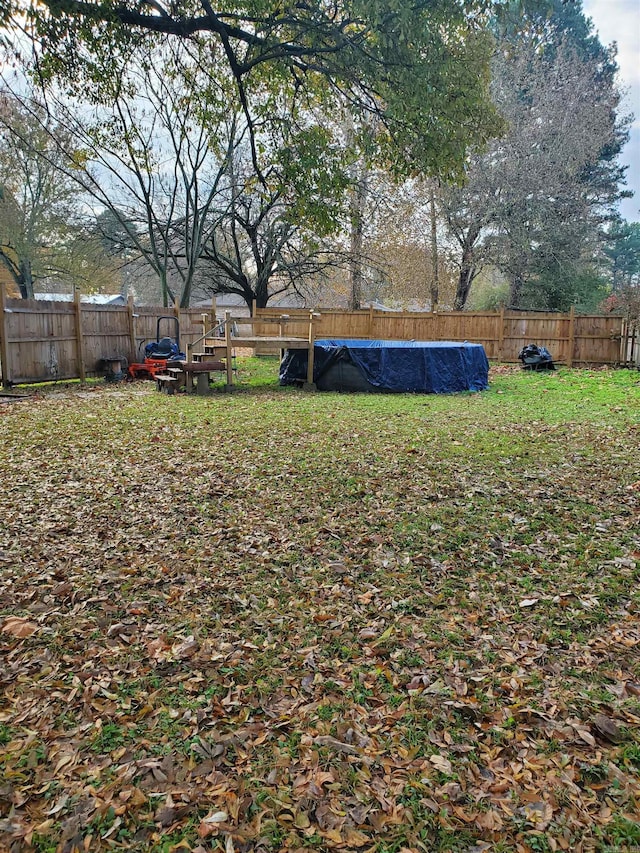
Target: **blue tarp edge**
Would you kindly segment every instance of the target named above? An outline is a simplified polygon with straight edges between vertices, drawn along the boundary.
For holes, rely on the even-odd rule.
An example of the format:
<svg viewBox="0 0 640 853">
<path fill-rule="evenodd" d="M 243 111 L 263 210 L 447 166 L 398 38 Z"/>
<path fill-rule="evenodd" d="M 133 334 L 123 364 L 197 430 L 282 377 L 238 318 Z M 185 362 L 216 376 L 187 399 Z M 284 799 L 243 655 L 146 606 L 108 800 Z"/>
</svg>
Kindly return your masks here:
<svg viewBox="0 0 640 853">
<path fill-rule="evenodd" d="M 483 345 L 464 342 L 439 342 L 336 339 L 322 339 L 315 342 L 314 353 L 314 379 L 316 383 L 339 359 L 346 359 L 355 364 L 368 382 L 381 390 L 403 392 L 442 393 L 485 390 L 488 386 L 488 362 Z M 283 360 L 280 373 L 281 384 L 297 384 L 306 378 L 307 353 L 303 351 L 288 351 Z"/>
</svg>

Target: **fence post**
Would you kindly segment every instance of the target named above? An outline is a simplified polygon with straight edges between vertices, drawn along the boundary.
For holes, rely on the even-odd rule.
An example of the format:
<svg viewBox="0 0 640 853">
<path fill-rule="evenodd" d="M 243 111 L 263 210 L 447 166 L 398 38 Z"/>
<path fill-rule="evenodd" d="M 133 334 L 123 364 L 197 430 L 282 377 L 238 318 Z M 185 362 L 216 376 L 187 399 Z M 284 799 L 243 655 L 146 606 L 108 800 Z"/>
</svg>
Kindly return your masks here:
<svg viewBox="0 0 640 853">
<path fill-rule="evenodd" d="M 232 329 L 231 311 L 225 311 L 225 336 L 226 358 L 226 390 L 231 390 L 233 383 L 232 343 L 231 333 Z"/>
<path fill-rule="evenodd" d="M 370 301 L 369 308 L 368 331 L 368 336 L 370 340 L 373 340 L 374 315 L 374 311 L 373 306 Z"/>
<path fill-rule="evenodd" d="M 77 368 L 80 380 L 83 384 L 86 379 L 84 359 L 84 346 L 82 322 L 81 292 L 76 288 L 74 288 L 74 307 L 75 321 L 76 343 L 76 352 Z"/>
<path fill-rule="evenodd" d="M 314 377 L 314 356 L 315 334 L 314 326 L 315 318 L 313 310 L 312 309 L 309 313 L 308 346 L 307 380 L 307 387 L 313 387 Z"/>
<path fill-rule="evenodd" d="M 178 329 L 181 324 L 181 314 L 180 303 L 176 300 L 173 305 L 173 314 L 177 321 Z"/>
<path fill-rule="evenodd" d="M 570 311 L 569 318 L 569 336 L 567 365 L 570 369 L 573 366 L 575 342 L 575 309 L 572 304 Z"/>
<path fill-rule="evenodd" d="M 128 309 L 128 325 L 130 342 L 131 352 L 131 361 L 135 363 L 137 356 L 135 328 L 134 301 L 132 293 L 128 297 L 127 307 Z"/>
<path fill-rule="evenodd" d="M 0 359 L 2 371 L 2 387 L 10 387 L 11 382 L 9 373 L 7 317 L 6 308 L 6 292 L 4 282 L 0 281 Z"/>
<path fill-rule="evenodd" d="M 499 317 L 499 327 L 498 350 L 498 363 L 502 362 L 503 357 L 504 341 L 504 306 L 502 305 Z"/>
<path fill-rule="evenodd" d="M 210 311 L 211 327 L 213 330 L 217 325 L 217 315 L 216 296 L 212 297 L 212 302 Z"/>
</svg>

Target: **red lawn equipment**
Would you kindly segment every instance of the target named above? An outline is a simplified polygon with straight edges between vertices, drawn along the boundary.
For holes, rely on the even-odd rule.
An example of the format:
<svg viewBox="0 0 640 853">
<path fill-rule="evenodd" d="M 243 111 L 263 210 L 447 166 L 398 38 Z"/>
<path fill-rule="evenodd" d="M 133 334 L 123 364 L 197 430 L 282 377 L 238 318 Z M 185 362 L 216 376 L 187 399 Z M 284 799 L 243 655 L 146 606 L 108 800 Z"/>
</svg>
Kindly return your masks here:
<svg viewBox="0 0 640 853">
<path fill-rule="evenodd" d="M 155 379 L 158 373 L 163 374 L 168 367 L 186 360 L 185 354 L 180 351 L 179 330 L 179 319 L 174 316 L 159 316 L 157 323 L 157 329 L 156 340 L 146 344 L 144 362 L 129 364 L 128 373 L 130 379 L 146 378 Z M 175 323 L 175 338 L 167 337 L 160 338 L 160 327 L 163 320 Z"/>
</svg>

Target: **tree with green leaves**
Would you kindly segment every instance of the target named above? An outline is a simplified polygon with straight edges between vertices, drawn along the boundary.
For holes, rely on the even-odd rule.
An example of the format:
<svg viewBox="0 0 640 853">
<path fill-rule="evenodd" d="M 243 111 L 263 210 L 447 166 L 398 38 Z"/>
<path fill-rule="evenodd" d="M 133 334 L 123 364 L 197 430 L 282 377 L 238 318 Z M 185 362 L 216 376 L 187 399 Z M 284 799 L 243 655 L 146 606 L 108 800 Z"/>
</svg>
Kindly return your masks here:
<svg viewBox="0 0 640 853">
<path fill-rule="evenodd" d="M 131 258 L 141 257 L 158 278 L 163 305 L 178 301 L 187 308 L 195 286 L 206 293 L 238 293 L 251 305 L 265 306 L 270 298 L 286 289 L 300 290 L 311 275 L 334 263 L 335 254 L 325 251 L 322 238 L 339 228 L 347 179 L 344 148 L 329 129 L 320 125 L 307 98 L 303 111 L 295 92 L 253 91 L 253 98 L 263 97 L 263 116 L 250 132 L 239 103 L 233 101 L 233 90 L 226 89 L 223 75 L 217 82 L 204 72 L 193 51 L 179 44 L 166 48 L 140 49 L 136 58 L 122 73 L 117 88 L 105 104 L 90 104 L 49 97 L 48 109 L 66 130 L 69 143 L 58 166 L 92 200 L 101 222 L 108 212 L 109 237 L 115 236 Z M 253 163 L 252 143 L 268 165 L 258 177 Z M 40 107 L 22 96 L 22 106 L 36 118 Z M 135 91 L 135 97 L 122 97 L 120 93 Z"/>
<path fill-rule="evenodd" d="M 65 222 L 70 200 L 69 188 L 57 183 L 56 169 L 48 167 L 46 159 L 33 155 L 7 128 L 12 125 L 19 124 L 25 133 L 33 134 L 33 148 L 44 150 L 48 142 L 47 134 L 38 134 L 26 116 L 5 96 L 0 101 L 0 164 L 2 171 L 2 183 L 0 187 L 0 260 L 8 271 L 23 298 L 34 298 L 34 278 L 44 275 L 47 243 L 55 238 Z"/>
<path fill-rule="evenodd" d="M 254 132 L 265 114 L 269 99 L 255 95 L 266 88 L 272 94 L 283 90 L 346 105 L 356 113 L 376 117 L 377 155 L 395 170 L 433 171 L 443 178 L 461 178 L 469 143 L 482 144 L 501 129 L 501 121 L 488 99 L 490 39 L 485 30 L 486 15 L 502 4 L 497 0 L 435 0 L 427 4 L 403 0 L 353 0 L 328 4 L 321 0 L 290 4 L 267 0 L 242 0 L 227 7 L 204 0 L 141 4 L 134 0 L 16 0 L 9 16 L 16 28 L 31 35 L 36 72 L 41 82 L 65 80 L 69 90 L 90 91 L 99 99 L 104 91 L 118 85 L 122 69 L 143 43 L 177 40 L 197 51 L 204 69 L 214 77 L 221 72 L 234 89 L 247 123 L 254 167 L 260 177 L 265 168 Z M 23 39 L 14 40 L 17 52 L 22 49 Z"/>
<path fill-rule="evenodd" d="M 464 308 L 475 275 L 487 264 L 496 265 L 510 281 L 510 306 L 559 309 L 584 300 L 580 293 L 588 279 L 601 244 L 603 224 L 614 215 L 616 203 L 623 194 L 624 169 L 617 160 L 627 135 L 628 119 L 619 113 L 620 96 L 615 77 L 616 67 L 614 51 L 601 47 L 582 16 L 580 2 L 569 3 L 570 12 L 547 18 L 531 18 L 527 26 L 497 28 L 499 38 L 493 62 L 493 97 L 509 126 L 506 135 L 472 157 L 465 187 L 444 187 L 441 200 L 450 235 L 459 245 L 459 280 L 455 308 Z M 557 283 L 565 279 L 564 293 Z"/>
<path fill-rule="evenodd" d="M 640 223 L 616 219 L 607 233 L 606 243 L 603 250 L 605 271 L 610 276 L 611 292 L 604 305 L 605 309 L 623 312 L 632 319 L 636 320 L 640 319 Z"/>
<path fill-rule="evenodd" d="M 286 123 L 278 129 L 283 135 L 272 149 L 270 167 L 263 180 L 257 182 L 248 146 L 234 145 L 227 164 L 224 191 L 220 193 L 211 211 L 210 236 L 203 248 L 199 289 L 209 294 L 233 293 L 241 297 L 249 307 L 264 308 L 272 298 L 284 293 L 296 293 L 304 297 L 310 280 L 320 277 L 338 263 L 339 252 L 328 247 L 326 238 L 339 230 L 345 192 L 350 178 L 342 163 L 343 151 L 327 129 L 314 124 L 293 133 Z M 272 129 L 269 141 L 276 142 Z"/>
<path fill-rule="evenodd" d="M 45 90 L 52 80 L 73 95 L 92 98 L 97 104 L 133 102 L 136 94 L 128 72 L 144 50 L 151 55 L 159 44 L 189 52 L 198 74 L 184 80 L 188 94 L 196 75 L 202 113 L 219 108 L 219 90 L 223 90 L 232 111 L 239 110 L 261 199 L 273 198 L 274 127 L 278 140 L 291 136 L 305 137 L 309 115 L 351 115 L 351 121 L 368 128 L 367 139 L 355 138 L 344 158 L 352 168 L 359 153 L 365 169 L 373 162 L 397 175 L 431 173 L 452 181 L 462 179 L 469 146 L 482 146 L 504 126 L 488 96 L 491 37 L 486 30 L 487 19 L 505 5 L 505 0 L 437 0 L 425 5 L 404 0 L 353 0 L 326 5 L 323 0 L 283 5 L 272 0 L 244 0 L 229 7 L 214 6 L 208 1 L 139 4 L 133 0 L 16 0 L 11 18 L 17 28 L 31 36 L 33 72 Z M 327 217 L 322 208 L 333 193 L 332 181 L 311 187 L 310 196 L 317 198 L 316 223 Z M 295 221 L 301 194 L 291 204 L 290 193 L 277 190 L 279 216 L 286 204 L 283 223 Z M 289 170 L 288 181 L 295 186 L 303 183 L 304 156 Z M 349 216 L 354 246 L 359 242 L 355 201 Z M 543 5 L 547 0 L 530 0 L 522 5 Z M 358 281 L 358 267 L 353 263 L 354 281 Z M 351 196 L 357 200 L 360 181 Z M 17 53 L 25 42 L 16 40 Z M 208 240 L 209 247 L 223 243 Z"/>
<path fill-rule="evenodd" d="M 101 247 L 88 236 L 87 223 L 76 183 L 64 174 L 64 156 L 61 152 L 68 142 L 63 129 L 49 118 L 43 110 L 34 115 L 19 102 L 0 92 L 0 170 L 2 174 L 0 189 L 0 261 L 9 272 L 22 298 L 33 298 L 35 289 L 51 279 L 77 283 L 84 289 L 95 289 L 111 280 L 111 275 L 104 276 L 107 265 Z"/>
<path fill-rule="evenodd" d="M 611 276 L 612 289 L 615 292 L 627 287 L 640 287 L 640 222 L 628 222 L 619 218 L 613 224 L 607 235 L 607 241 L 604 248 L 604 253 Z"/>
<path fill-rule="evenodd" d="M 57 147 L 55 160 L 50 158 L 64 181 L 74 183 L 98 218 L 108 211 L 112 225 L 116 221 L 121 248 L 143 260 L 157 278 L 161 299 L 165 307 L 175 301 L 188 308 L 196 270 L 206 241 L 211 237 L 212 210 L 218 201 L 225 179 L 228 145 L 238 144 L 238 139 L 226 129 L 235 122 L 226 113 L 226 97 L 218 91 L 219 102 L 212 100 L 213 87 L 208 77 L 209 99 L 205 105 L 198 95 L 198 69 L 178 44 L 175 49 L 140 49 L 132 62 L 125 67 L 112 91 L 104 90 L 101 104 L 48 95 L 47 110 L 65 134 L 50 136 L 50 144 Z M 44 112 L 37 100 L 14 91 L 13 96 L 36 122 Z M 48 132 L 43 121 L 41 131 Z M 29 145 L 27 136 L 21 144 Z"/>
</svg>

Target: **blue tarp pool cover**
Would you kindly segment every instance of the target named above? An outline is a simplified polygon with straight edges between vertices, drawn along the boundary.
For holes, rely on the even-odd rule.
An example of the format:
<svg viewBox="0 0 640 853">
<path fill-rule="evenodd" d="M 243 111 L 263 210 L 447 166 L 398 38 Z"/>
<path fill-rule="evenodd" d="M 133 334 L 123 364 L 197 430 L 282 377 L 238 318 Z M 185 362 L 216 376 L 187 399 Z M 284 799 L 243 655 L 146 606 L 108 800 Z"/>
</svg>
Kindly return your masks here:
<svg viewBox="0 0 640 853">
<path fill-rule="evenodd" d="M 314 342 L 314 381 L 321 390 L 371 390 L 403 392 L 438 393 L 485 390 L 488 386 L 488 361 L 482 345 L 464 342 L 437 342 L 335 339 L 325 339 Z M 280 366 L 280 383 L 284 385 L 300 384 L 306 380 L 308 354 L 305 350 L 287 350 Z"/>
</svg>

